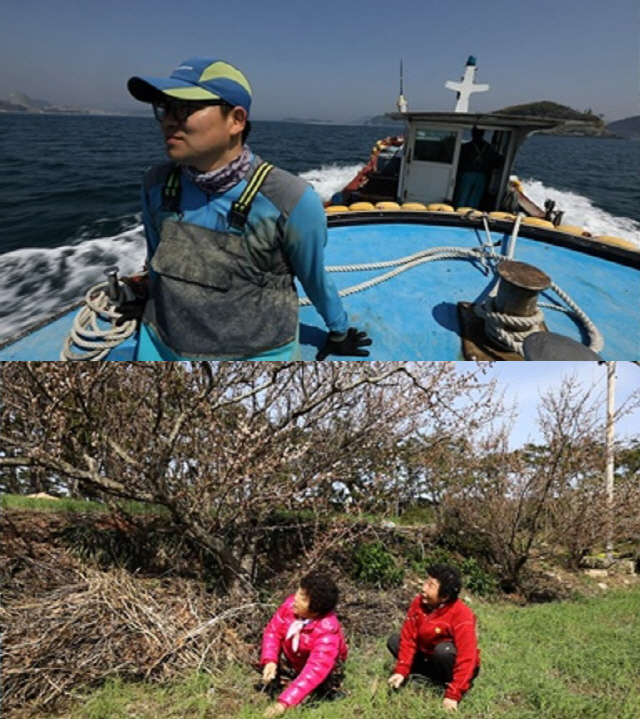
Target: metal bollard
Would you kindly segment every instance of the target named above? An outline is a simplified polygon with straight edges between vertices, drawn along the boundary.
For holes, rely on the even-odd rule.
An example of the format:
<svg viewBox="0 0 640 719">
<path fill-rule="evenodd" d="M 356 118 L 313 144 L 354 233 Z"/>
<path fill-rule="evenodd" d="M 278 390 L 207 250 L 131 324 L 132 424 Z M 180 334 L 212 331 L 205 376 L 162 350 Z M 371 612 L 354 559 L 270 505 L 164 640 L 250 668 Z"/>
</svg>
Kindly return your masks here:
<svg viewBox="0 0 640 719">
<path fill-rule="evenodd" d="M 112 302 L 118 302 L 120 295 L 120 290 L 118 278 L 118 273 L 119 269 L 118 266 L 110 266 L 104 269 L 104 274 L 107 278 L 107 294 Z"/>
<path fill-rule="evenodd" d="M 549 288 L 551 284 L 549 276 L 534 266 L 522 262 L 511 260 L 506 260 L 499 263 L 497 270 L 500 280 L 494 306 L 496 311 L 504 314 L 522 317 L 531 317 L 538 311 L 537 300 L 539 292 Z"/>
</svg>

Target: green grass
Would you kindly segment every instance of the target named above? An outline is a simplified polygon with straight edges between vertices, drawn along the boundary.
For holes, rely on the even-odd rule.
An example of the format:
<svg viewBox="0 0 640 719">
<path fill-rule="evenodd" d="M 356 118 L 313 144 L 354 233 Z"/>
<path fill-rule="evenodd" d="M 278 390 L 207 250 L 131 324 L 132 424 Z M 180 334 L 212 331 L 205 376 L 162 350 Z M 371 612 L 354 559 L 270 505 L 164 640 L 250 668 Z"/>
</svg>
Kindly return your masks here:
<svg viewBox="0 0 640 719">
<path fill-rule="evenodd" d="M 640 585 L 626 590 L 610 591 L 600 597 L 572 602 L 520 607 L 503 604 L 474 604 L 478 618 L 483 670 L 461 705 L 459 715 L 475 719 L 600 719 L 611 716 L 617 719 L 638 719 L 640 715 Z M 231 666 L 222 674 L 197 674 L 171 685 L 124 684 L 114 679 L 92 693 L 87 700 L 68 713 L 54 716 L 69 719 L 259 719 L 270 702 L 267 696 L 253 689 L 260 675 L 240 666 Z M 287 711 L 291 719 L 418 719 L 443 716 L 440 690 L 411 684 L 397 692 L 387 691 L 386 682 L 393 665 L 385 647 L 385 638 L 362 642 L 352 637 L 345 684 L 346 698 Z"/>
<path fill-rule="evenodd" d="M 51 499 L 30 497 L 21 495 L 1 494 L 1 509 L 7 509 L 42 512 L 56 512 L 73 514 L 90 513 L 108 513 L 112 510 L 104 503 L 66 498 Z M 138 502 L 120 500 L 118 504 L 125 511 L 131 514 L 162 514 L 167 512 L 166 508 Z"/>
</svg>

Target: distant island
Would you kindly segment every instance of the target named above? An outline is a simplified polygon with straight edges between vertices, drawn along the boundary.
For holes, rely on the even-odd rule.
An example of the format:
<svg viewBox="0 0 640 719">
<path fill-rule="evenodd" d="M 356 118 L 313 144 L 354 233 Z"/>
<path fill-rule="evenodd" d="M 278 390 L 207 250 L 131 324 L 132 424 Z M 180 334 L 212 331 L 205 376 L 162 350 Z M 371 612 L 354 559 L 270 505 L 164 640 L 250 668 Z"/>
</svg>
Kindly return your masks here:
<svg viewBox="0 0 640 719">
<path fill-rule="evenodd" d="M 568 106 L 550 101 L 538 101 L 530 103 L 515 105 L 492 111 L 493 114 L 522 115 L 560 119 L 564 122 L 557 127 L 550 130 L 546 130 L 541 134 L 548 134 L 564 136 L 601 137 L 608 138 L 640 138 L 640 115 L 605 124 L 602 115 L 595 114 L 592 110 L 578 111 Z M 395 122 L 386 115 L 377 115 L 363 122 L 366 125 L 391 125 Z"/>
<path fill-rule="evenodd" d="M 102 110 L 74 107 L 54 104 L 46 100 L 34 99 L 23 93 L 11 93 L 8 100 L 0 100 L 0 112 L 11 113 L 46 114 L 89 115 L 107 115 L 116 114 Z"/>
<path fill-rule="evenodd" d="M 311 124 L 317 124 L 321 125 L 328 124 L 337 124 L 332 120 L 325 120 L 314 118 L 303 118 L 289 117 L 285 117 L 278 121 L 288 123 Z"/>
<path fill-rule="evenodd" d="M 396 123 L 402 121 L 394 120 L 385 115 L 378 115 L 371 118 L 362 121 L 361 124 L 367 125 L 382 126 L 392 126 Z"/>
<path fill-rule="evenodd" d="M 614 133 L 616 136 L 628 139 L 640 139 L 640 115 L 636 115 L 628 118 L 613 122 L 607 125 L 607 130 Z"/>
<path fill-rule="evenodd" d="M 565 105 L 546 100 L 506 107 L 495 111 L 496 114 L 523 115 L 558 119 L 564 122 L 557 127 L 544 131 L 540 134 L 547 134 L 567 136 L 616 137 L 614 133 L 608 130 L 602 116 L 596 114 L 590 109 L 583 111 L 579 111 Z"/>
</svg>

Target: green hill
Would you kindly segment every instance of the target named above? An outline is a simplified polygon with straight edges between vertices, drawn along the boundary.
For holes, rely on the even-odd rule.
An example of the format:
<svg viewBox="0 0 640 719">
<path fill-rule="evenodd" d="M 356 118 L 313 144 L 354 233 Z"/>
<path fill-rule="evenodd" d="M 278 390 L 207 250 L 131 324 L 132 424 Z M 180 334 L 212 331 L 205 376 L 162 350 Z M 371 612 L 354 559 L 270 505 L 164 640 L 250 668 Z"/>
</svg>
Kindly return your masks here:
<svg viewBox="0 0 640 719">
<path fill-rule="evenodd" d="M 496 111 L 497 114 L 524 115 L 553 118 L 557 118 L 565 122 L 556 128 L 544 132 L 544 134 L 610 137 L 615 136 L 606 129 L 602 117 L 596 114 L 590 109 L 583 111 L 579 111 L 565 105 L 546 100 L 506 107 Z"/>
<path fill-rule="evenodd" d="M 538 101 L 535 102 L 511 106 L 495 111 L 500 114 L 524 115 L 557 118 L 569 121 L 575 121 L 586 122 L 601 126 L 605 126 L 601 117 L 593 113 L 590 109 L 582 112 L 571 108 L 571 107 L 550 101 Z"/>
</svg>

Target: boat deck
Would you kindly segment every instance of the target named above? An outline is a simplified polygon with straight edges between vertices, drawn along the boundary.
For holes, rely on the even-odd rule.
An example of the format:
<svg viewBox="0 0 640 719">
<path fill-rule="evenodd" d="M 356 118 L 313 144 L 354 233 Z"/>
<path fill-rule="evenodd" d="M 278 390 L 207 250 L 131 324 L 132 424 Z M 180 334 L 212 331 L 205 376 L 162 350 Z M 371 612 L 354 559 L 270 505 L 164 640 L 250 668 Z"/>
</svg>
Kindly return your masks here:
<svg viewBox="0 0 640 719">
<path fill-rule="evenodd" d="M 367 331 L 374 341 L 369 359 L 390 360 L 462 360 L 463 356 L 457 303 L 478 301 L 491 283 L 491 276 L 484 275 L 479 261 L 452 259 L 426 263 L 413 268 L 381 284 L 343 298 L 352 325 Z M 640 276 L 637 267 L 627 266 L 567 248 L 524 237 L 521 232 L 516 244 L 515 259 L 540 268 L 573 299 L 595 324 L 606 340 L 600 354 L 605 359 L 637 359 L 640 355 L 640 306 L 639 302 Z M 382 224 L 356 224 L 332 228 L 326 252 L 326 265 L 355 265 L 401 258 L 427 248 L 448 247 L 469 249 L 488 242 L 484 229 L 402 223 L 396 225 L 386 222 Z M 324 339 L 324 323 L 313 307 L 302 307 L 300 312 L 301 332 L 301 360 L 312 360 Z M 568 314 L 543 309 L 546 327 L 550 330 L 586 344 L 587 338 L 582 327 Z M 331 272 L 338 290 L 356 285 L 388 271 L 387 269 Z M 504 244 L 510 233 L 492 230 L 492 241 Z M 540 302 L 559 303 L 556 293 L 548 291 L 541 294 Z"/>
<path fill-rule="evenodd" d="M 367 332 L 373 341 L 368 360 L 468 360 L 463 353 L 458 304 L 475 302 L 484 297 L 493 283 L 493 274 L 476 259 L 446 259 L 421 264 L 398 274 L 386 281 L 343 298 L 352 325 Z M 587 242 L 588 252 L 578 250 L 583 241 L 571 237 L 563 247 L 557 235 L 547 242 L 540 238 L 540 231 L 523 226 L 516 243 L 514 259 L 530 264 L 542 270 L 582 309 L 604 337 L 604 347 L 597 353 L 606 360 L 638 360 L 640 356 L 640 275 L 637 252 L 605 248 Z M 439 247 L 473 249 L 489 242 L 483 225 L 424 222 L 405 213 L 395 221 L 389 216 L 377 219 L 374 213 L 350 213 L 346 219 L 331 218 L 326 257 L 326 266 L 354 266 L 403 258 L 424 250 Z M 0 350 L 0 361 L 59 360 L 62 344 L 78 311 L 75 307 Z M 326 339 L 326 325 L 313 306 L 302 306 L 300 310 L 300 359 L 311 362 Z M 581 324 L 568 314 L 543 308 L 547 329 L 587 345 L 588 337 Z M 388 273 L 392 268 L 330 271 L 339 291 Z M 133 338 L 111 352 L 107 360 L 124 361 L 135 359 L 135 343 Z M 494 251 L 502 253 L 511 234 L 509 226 L 491 228 L 491 242 L 497 244 Z M 540 301 L 564 305 L 552 290 L 541 293 Z M 330 357 L 336 360 L 352 361 L 356 358 Z"/>
</svg>

